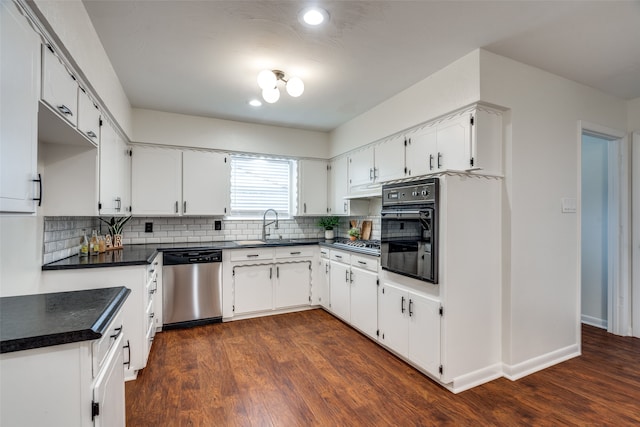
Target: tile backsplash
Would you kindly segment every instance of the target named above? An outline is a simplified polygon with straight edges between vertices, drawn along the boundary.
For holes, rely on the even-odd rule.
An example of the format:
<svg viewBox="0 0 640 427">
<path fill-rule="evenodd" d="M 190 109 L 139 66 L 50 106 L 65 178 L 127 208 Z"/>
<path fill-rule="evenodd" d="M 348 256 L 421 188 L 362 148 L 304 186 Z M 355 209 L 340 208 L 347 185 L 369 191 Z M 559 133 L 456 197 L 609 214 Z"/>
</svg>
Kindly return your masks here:
<svg viewBox="0 0 640 427">
<path fill-rule="evenodd" d="M 133 217 L 126 224 L 123 231 L 123 245 L 136 244 L 206 242 L 241 240 L 253 240 L 262 238 L 262 220 L 232 220 L 213 217 Z M 80 240 L 84 231 L 89 238 L 93 229 L 97 230 L 99 234 L 107 234 L 108 228 L 96 217 L 44 217 L 44 242 L 43 259 L 44 263 L 52 262 L 78 254 Z M 316 225 L 318 217 L 294 217 L 296 218 L 279 220 L 279 226 L 276 230 L 273 224 L 267 227 L 268 238 L 296 239 L 301 238 L 324 238 L 324 230 Z M 380 216 L 360 216 L 358 217 L 343 217 L 335 233 L 336 237 L 348 237 L 349 220 L 371 220 L 373 223 L 371 239 L 380 239 Z M 145 232 L 145 223 L 152 223 L 153 232 Z M 221 221 L 221 230 L 215 230 L 215 221 Z"/>
</svg>

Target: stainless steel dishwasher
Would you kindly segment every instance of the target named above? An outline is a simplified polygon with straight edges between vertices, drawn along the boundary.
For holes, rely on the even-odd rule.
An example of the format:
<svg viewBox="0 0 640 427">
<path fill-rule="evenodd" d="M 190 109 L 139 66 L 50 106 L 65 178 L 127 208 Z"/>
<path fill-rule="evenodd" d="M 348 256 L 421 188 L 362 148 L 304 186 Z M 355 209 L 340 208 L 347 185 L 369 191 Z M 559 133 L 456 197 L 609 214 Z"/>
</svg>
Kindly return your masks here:
<svg viewBox="0 0 640 427">
<path fill-rule="evenodd" d="M 182 328 L 222 321 L 222 250 L 179 250 L 164 252 L 163 257 L 163 329 Z"/>
</svg>

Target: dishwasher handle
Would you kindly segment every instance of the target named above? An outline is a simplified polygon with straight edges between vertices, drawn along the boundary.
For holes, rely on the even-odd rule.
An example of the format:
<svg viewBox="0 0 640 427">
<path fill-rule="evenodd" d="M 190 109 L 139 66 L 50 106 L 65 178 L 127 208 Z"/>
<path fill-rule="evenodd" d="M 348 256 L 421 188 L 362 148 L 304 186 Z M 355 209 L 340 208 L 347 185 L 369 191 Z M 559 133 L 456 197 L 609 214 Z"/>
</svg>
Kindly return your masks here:
<svg viewBox="0 0 640 427">
<path fill-rule="evenodd" d="M 222 262 L 222 251 L 218 250 L 210 250 L 206 251 L 168 251 L 163 254 L 163 265 L 166 266 L 173 265 L 190 264 L 209 263 Z"/>
</svg>

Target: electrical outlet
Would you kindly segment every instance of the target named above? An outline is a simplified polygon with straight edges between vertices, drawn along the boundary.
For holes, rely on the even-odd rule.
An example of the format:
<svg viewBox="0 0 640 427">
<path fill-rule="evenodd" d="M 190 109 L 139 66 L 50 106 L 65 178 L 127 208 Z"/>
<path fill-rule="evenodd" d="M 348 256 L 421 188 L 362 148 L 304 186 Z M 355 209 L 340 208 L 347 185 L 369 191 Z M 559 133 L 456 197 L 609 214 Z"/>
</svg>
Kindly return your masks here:
<svg viewBox="0 0 640 427">
<path fill-rule="evenodd" d="M 221 230 L 222 228 L 222 221 L 218 220 L 214 221 L 214 229 L 217 230 Z"/>
<path fill-rule="evenodd" d="M 153 222 L 145 222 L 145 233 L 152 233 L 153 231 Z"/>
</svg>

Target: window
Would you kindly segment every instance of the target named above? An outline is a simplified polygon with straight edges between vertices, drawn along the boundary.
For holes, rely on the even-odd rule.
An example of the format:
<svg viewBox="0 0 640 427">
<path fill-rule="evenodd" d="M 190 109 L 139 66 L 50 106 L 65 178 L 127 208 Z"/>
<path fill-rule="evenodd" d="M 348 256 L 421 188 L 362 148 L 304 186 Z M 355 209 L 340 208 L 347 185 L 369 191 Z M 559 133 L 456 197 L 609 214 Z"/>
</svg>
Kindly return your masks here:
<svg viewBox="0 0 640 427">
<path fill-rule="evenodd" d="M 281 218 L 293 217 L 293 196 L 295 192 L 295 181 L 297 162 L 294 160 L 246 156 L 242 155 L 231 155 L 231 217 L 256 218 L 261 218 L 267 209 L 275 209 Z"/>
</svg>

